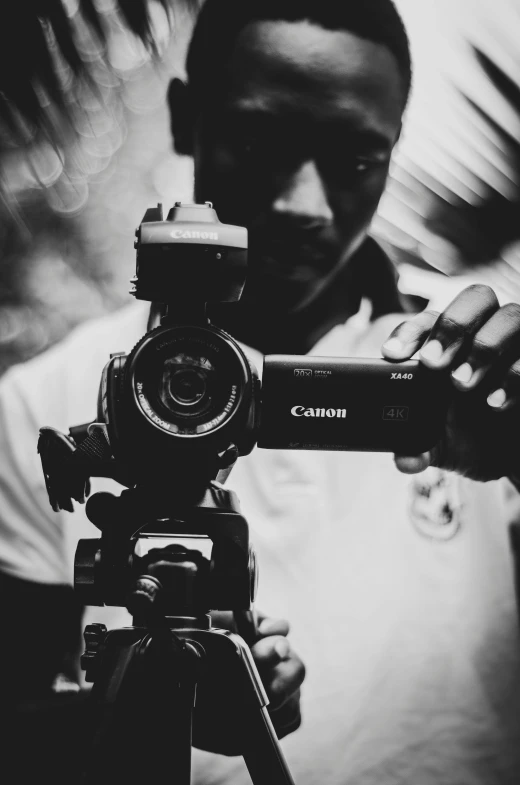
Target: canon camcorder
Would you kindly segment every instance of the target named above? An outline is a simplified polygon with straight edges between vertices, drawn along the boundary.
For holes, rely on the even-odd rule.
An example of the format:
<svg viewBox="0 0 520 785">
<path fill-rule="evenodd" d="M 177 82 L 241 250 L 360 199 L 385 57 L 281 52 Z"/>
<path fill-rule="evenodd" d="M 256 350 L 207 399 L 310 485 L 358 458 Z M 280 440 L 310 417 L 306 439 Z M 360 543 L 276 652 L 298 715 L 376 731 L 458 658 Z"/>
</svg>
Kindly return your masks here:
<svg viewBox="0 0 520 785">
<path fill-rule="evenodd" d="M 449 401 L 450 381 L 445 373 L 431 371 L 416 361 L 394 363 L 380 359 L 278 355 L 265 356 L 261 379 L 238 341 L 207 319 L 207 302 L 234 302 L 240 299 L 247 272 L 247 229 L 220 223 L 211 203 L 200 204 L 176 203 L 164 221 L 161 207 L 148 209 L 136 233 L 137 264 L 132 293 L 138 298 L 161 304 L 160 326 L 146 333 L 129 354 L 112 354 L 101 377 L 97 422 L 71 431 L 71 437 L 60 435 L 61 447 L 51 429 L 41 429 L 40 448 L 51 501 L 57 510 L 74 492 L 87 476 L 108 475 L 129 487 L 136 484 L 161 482 L 173 470 L 186 481 L 194 472 L 208 480 L 254 448 L 381 451 L 415 455 L 430 449 L 440 436 Z M 75 470 L 69 460 L 71 451 L 77 452 Z"/>
</svg>

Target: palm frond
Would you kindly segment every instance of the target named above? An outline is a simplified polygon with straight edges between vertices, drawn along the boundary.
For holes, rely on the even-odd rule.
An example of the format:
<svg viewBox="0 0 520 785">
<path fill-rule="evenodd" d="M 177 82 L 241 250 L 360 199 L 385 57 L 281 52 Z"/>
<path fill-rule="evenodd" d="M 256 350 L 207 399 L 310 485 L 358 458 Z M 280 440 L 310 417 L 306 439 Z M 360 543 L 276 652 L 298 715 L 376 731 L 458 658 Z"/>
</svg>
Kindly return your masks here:
<svg viewBox="0 0 520 785">
<path fill-rule="evenodd" d="M 91 69 L 101 60 L 109 66 L 107 59 L 107 44 L 114 13 L 120 26 L 137 37 L 151 54 L 157 55 L 157 42 L 155 37 L 149 0 L 115 0 L 111 4 L 101 0 L 11 0 L 3 3 L 0 12 L 0 125 L 3 131 L 0 136 L 0 148 L 25 141 L 33 136 L 36 129 L 46 128 L 52 132 L 53 118 L 66 118 L 68 110 L 68 95 L 79 80 L 92 80 Z M 163 9 L 171 23 L 173 13 L 197 8 L 198 0 L 152 0 Z M 100 58 L 91 59 L 84 57 L 82 47 L 86 36 L 96 43 Z"/>
<path fill-rule="evenodd" d="M 455 244 L 461 250 L 461 258 L 467 259 L 470 266 L 490 263 L 500 257 L 501 252 L 508 244 L 520 240 L 520 192 L 517 185 L 515 194 L 508 198 L 488 184 L 484 190 L 485 194 L 477 205 L 462 204 L 455 208 L 436 200 L 427 222 L 429 228 Z M 520 182 L 520 140 L 496 121 L 483 105 L 463 94 L 464 99 L 478 118 L 484 121 L 508 165 L 511 181 Z M 520 85 L 479 48 L 473 47 L 474 57 L 498 93 L 520 119 Z"/>
</svg>

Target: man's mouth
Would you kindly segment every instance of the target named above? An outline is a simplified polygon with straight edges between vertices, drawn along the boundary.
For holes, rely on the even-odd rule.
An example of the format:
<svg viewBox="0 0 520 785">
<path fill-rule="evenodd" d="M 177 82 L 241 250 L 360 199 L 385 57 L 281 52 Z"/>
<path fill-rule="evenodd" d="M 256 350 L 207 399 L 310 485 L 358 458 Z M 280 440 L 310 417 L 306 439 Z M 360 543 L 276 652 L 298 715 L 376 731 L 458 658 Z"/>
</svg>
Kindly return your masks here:
<svg viewBox="0 0 520 785">
<path fill-rule="evenodd" d="M 272 257 L 264 256 L 259 260 L 257 268 L 252 268 L 254 276 L 263 276 L 275 279 L 290 281 L 296 283 L 306 283 L 314 281 L 320 276 L 320 267 L 303 263 L 293 259 L 292 263 L 288 264 Z"/>
<path fill-rule="evenodd" d="M 273 243 L 271 244 L 253 245 L 250 257 L 250 266 L 255 274 L 302 282 L 313 280 L 327 273 L 331 267 L 331 254 L 321 247 L 308 244 Z"/>
</svg>

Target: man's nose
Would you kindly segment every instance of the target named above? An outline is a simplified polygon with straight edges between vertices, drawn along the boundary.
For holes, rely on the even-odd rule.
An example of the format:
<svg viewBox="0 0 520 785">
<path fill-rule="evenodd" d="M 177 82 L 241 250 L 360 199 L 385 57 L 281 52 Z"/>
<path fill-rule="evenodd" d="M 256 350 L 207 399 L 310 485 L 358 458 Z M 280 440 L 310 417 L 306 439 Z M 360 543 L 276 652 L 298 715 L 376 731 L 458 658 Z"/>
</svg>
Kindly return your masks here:
<svg viewBox="0 0 520 785">
<path fill-rule="evenodd" d="M 320 173 L 313 160 L 306 160 L 287 179 L 273 204 L 273 212 L 281 217 L 288 217 L 306 228 L 318 228 L 332 224 L 333 214 L 327 196 L 326 190 Z"/>
</svg>

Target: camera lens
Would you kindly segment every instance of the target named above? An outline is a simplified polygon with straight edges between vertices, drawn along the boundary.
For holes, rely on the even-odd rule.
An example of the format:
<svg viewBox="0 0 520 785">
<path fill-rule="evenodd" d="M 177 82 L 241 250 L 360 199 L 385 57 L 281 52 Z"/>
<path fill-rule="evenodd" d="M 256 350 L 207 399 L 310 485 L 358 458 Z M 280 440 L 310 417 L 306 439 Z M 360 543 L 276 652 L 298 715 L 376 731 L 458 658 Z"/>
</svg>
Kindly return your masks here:
<svg viewBox="0 0 520 785">
<path fill-rule="evenodd" d="M 207 388 L 206 381 L 200 369 L 188 368 L 181 368 L 173 373 L 169 381 L 169 391 L 171 396 L 174 401 L 182 405 L 192 405 L 197 403 L 204 395 Z"/>
<path fill-rule="evenodd" d="M 158 430 L 180 437 L 203 437 L 217 431 L 240 410 L 244 395 L 250 383 L 250 369 L 240 350 L 229 336 L 214 329 L 203 327 L 183 325 L 159 328 L 146 336 L 136 346 L 128 359 L 125 374 L 125 382 L 129 383 L 140 414 Z"/>
<path fill-rule="evenodd" d="M 207 357 L 201 354 L 180 352 L 165 360 L 161 374 L 159 397 L 163 404 L 173 414 L 183 417 L 191 417 L 200 415 L 211 403 L 215 390 L 215 369 Z"/>
</svg>

